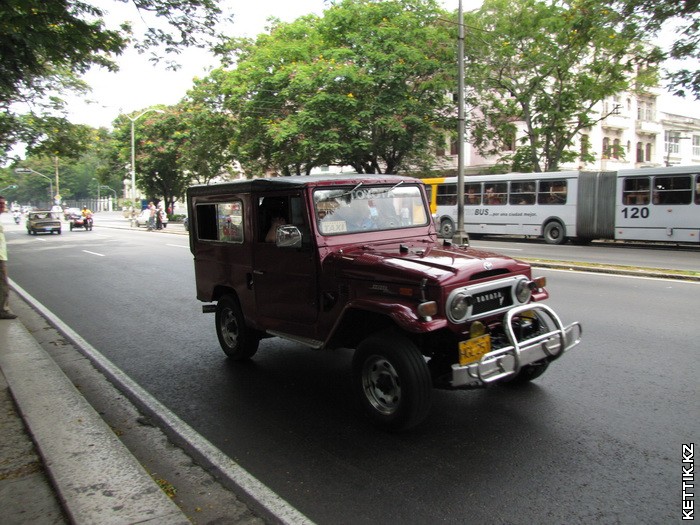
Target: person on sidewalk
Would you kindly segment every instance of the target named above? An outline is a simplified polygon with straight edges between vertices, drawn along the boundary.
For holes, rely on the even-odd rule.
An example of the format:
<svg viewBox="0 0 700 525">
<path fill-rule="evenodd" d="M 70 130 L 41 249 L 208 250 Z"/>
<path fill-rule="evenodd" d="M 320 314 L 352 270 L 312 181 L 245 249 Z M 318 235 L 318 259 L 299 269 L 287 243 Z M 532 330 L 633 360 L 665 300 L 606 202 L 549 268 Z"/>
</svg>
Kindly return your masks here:
<svg viewBox="0 0 700 525">
<path fill-rule="evenodd" d="M 17 316 L 9 310 L 9 285 L 7 273 L 7 262 L 8 258 L 7 253 L 7 247 L 2 224 L 0 221 L 0 319 L 15 319 Z M 0 194 L 0 215 L 6 211 L 6 202 L 4 197 Z"/>
</svg>

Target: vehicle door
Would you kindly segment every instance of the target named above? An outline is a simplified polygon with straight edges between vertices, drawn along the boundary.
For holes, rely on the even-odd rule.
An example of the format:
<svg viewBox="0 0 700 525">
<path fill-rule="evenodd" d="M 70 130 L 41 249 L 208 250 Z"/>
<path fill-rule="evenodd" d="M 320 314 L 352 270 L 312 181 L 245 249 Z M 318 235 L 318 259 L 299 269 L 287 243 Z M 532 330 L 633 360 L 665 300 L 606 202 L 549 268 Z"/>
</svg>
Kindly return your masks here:
<svg viewBox="0 0 700 525">
<path fill-rule="evenodd" d="M 256 235 L 253 251 L 253 287 L 256 300 L 258 318 L 266 328 L 311 337 L 314 332 L 318 311 L 317 259 L 310 237 L 309 217 L 301 191 L 258 194 L 254 201 L 258 205 Z M 296 226 L 302 234 L 302 246 L 297 248 L 278 247 L 274 241 L 274 228 L 279 223 Z"/>
</svg>

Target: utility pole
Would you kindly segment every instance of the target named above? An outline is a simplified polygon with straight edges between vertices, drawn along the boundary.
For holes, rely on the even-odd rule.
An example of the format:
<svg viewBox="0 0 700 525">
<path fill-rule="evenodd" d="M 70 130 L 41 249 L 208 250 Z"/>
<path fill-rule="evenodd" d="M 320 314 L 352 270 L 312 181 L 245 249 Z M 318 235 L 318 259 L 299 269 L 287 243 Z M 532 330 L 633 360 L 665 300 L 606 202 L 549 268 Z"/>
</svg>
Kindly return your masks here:
<svg viewBox="0 0 700 525">
<path fill-rule="evenodd" d="M 462 0 L 459 0 L 458 19 L 459 30 L 458 43 L 458 174 L 457 195 L 458 199 L 457 203 L 458 207 L 457 216 L 457 227 L 454 233 L 452 241 L 458 245 L 469 245 L 469 239 L 464 228 L 464 159 L 465 149 L 464 145 L 465 139 L 464 88 L 464 26 Z"/>
</svg>

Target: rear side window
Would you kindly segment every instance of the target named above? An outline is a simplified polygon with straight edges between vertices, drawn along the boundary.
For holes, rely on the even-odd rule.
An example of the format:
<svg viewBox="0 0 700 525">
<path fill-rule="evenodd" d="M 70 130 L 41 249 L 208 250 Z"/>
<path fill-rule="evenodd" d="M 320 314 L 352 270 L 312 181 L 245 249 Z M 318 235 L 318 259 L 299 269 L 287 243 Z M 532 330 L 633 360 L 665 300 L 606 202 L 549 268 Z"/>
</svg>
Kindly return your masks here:
<svg viewBox="0 0 700 525">
<path fill-rule="evenodd" d="M 653 204 L 690 204 L 692 199 L 691 177 L 685 175 L 682 176 L 655 177 L 654 181 Z"/>
<path fill-rule="evenodd" d="M 207 240 L 234 243 L 242 243 L 244 240 L 244 228 L 243 203 L 239 200 L 231 200 L 233 201 L 211 204 L 198 204 L 196 207 L 197 235 L 200 240 Z"/>
</svg>

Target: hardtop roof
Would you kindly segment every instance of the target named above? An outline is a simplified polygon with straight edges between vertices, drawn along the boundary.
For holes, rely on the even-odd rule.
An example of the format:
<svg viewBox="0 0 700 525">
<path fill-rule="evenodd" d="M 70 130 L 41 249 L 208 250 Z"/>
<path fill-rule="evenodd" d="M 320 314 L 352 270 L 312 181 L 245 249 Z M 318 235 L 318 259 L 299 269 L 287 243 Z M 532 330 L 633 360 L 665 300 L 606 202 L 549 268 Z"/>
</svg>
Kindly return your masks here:
<svg viewBox="0 0 700 525">
<path fill-rule="evenodd" d="M 206 185 L 197 185 L 188 187 L 188 194 L 197 195 L 224 192 L 253 192 L 283 190 L 297 187 L 347 185 L 362 183 L 369 184 L 395 184 L 402 181 L 407 182 L 421 182 L 416 177 L 397 175 L 373 174 L 344 173 L 335 174 L 300 176 L 286 176 L 266 178 L 258 178 Z"/>
</svg>

